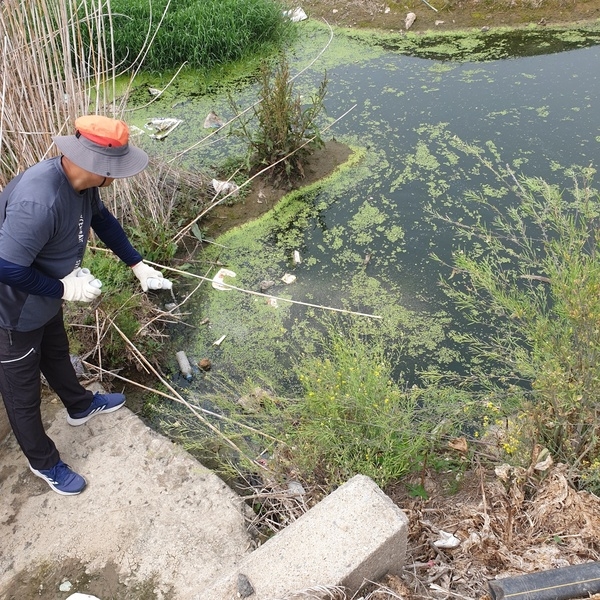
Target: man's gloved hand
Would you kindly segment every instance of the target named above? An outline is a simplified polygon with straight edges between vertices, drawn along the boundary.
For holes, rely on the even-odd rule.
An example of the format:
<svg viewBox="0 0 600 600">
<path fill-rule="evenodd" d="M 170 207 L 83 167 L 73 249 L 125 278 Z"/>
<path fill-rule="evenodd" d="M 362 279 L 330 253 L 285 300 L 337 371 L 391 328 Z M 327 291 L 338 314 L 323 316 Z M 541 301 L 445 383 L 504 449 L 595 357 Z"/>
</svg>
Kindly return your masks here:
<svg viewBox="0 0 600 600">
<path fill-rule="evenodd" d="M 90 273 L 82 273 L 82 269 L 76 269 L 65 277 L 60 280 L 63 284 L 64 290 L 62 299 L 69 301 L 76 301 L 91 302 L 101 294 L 101 289 L 90 283 L 98 280 Z"/>
<path fill-rule="evenodd" d="M 145 293 L 149 289 L 155 290 L 158 289 L 171 289 L 172 285 L 171 281 L 165 278 L 161 272 L 155 269 L 143 261 L 142 261 L 131 267 L 133 271 L 140 282 L 142 288 Z"/>
</svg>

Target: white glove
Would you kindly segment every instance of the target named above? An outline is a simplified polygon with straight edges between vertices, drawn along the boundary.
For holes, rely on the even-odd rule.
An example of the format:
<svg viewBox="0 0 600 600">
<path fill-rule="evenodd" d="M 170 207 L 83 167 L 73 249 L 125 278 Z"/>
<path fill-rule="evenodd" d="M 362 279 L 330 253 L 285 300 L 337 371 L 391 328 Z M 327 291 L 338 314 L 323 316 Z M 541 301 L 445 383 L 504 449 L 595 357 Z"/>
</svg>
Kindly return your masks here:
<svg viewBox="0 0 600 600">
<path fill-rule="evenodd" d="M 155 269 L 143 261 L 142 261 L 131 267 L 133 271 L 140 282 L 142 288 L 145 293 L 149 289 L 155 290 L 158 289 L 171 289 L 172 285 L 171 281 L 165 278 L 161 272 Z"/>
<path fill-rule="evenodd" d="M 59 281 L 63 283 L 64 290 L 62 299 L 69 301 L 76 301 L 91 302 L 101 294 L 101 289 L 91 283 L 97 281 L 95 277 L 90 273 L 82 273 L 82 269 L 77 269 Z"/>
</svg>

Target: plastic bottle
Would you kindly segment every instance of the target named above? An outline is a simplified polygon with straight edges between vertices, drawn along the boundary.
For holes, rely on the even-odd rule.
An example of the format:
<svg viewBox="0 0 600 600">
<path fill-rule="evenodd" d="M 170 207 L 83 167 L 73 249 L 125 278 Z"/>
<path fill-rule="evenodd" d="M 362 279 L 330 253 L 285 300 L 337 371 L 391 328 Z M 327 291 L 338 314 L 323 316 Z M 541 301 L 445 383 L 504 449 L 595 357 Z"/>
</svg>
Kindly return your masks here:
<svg viewBox="0 0 600 600">
<path fill-rule="evenodd" d="M 101 288 L 102 286 L 102 282 L 98 279 L 96 278 L 91 281 L 90 280 L 90 285 L 97 288 Z M 86 268 L 82 268 L 77 274 L 78 278 L 79 277 L 91 274 L 90 270 Z"/>
<path fill-rule="evenodd" d="M 149 290 L 168 289 L 166 290 L 172 289 L 172 283 L 169 279 L 163 278 L 148 278 L 146 281 Z"/>
<path fill-rule="evenodd" d="M 193 378 L 192 369 L 188 359 L 184 351 L 178 351 L 176 354 L 176 358 L 182 375 L 187 381 L 191 381 Z"/>
</svg>

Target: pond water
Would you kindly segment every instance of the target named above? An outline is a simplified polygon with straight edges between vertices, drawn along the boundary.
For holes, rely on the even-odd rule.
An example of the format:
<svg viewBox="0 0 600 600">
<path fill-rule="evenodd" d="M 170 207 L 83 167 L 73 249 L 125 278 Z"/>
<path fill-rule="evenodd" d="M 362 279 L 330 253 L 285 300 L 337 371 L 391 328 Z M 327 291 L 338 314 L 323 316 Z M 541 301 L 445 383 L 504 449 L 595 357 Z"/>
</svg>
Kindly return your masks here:
<svg viewBox="0 0 600 600">
<path fill-rule="evenodd" d="M 480 62 L 450 62 L 415 58 L 345 37 L 335 38 L 323 55 L 294 81 L 298 92 L 310 97 L 327 71 L 326 124 L 352 109 L 326 133 L 356 150 L 349 166 L 299 197 L 285 202 L 264 219 L 226 234 L 210 252 L 237 275 L 230 283 L 257 292 L 262 279 L 277 282 L 268 292 L 278 297 L 377 315 L 384 318 L 347 317 L 334 326 L 353 327 L 380 337 L 394 352 L 400 373 L 406 376 L 435 364 L 460 364 L 462 352 L 452 344 L 452 332 L 464 326 L 440 290 L 439 279 L 451 272 L 430 257 L 433 252 L 448 262 L 456 243 L 453 230 L 429 217 L 429 206 L 457 220 L 468 218 L 471 210 L 464 198 L 466 190 L 478 190 L 505 203 L 515 200 L 502 196 L 494 174 L 461 147 L 461 142 L 479 147 L 494 164 L 511 167 L 514 172 L 569 186 L 569 169 L 575 165 L 597 167 L 600 150 L 600 68 L 600 46 L 529 57 Z M 339 319 L 327 311 L 281 301 L 273 308 L 263 298 L 234 291 L 217 291 L 207 286 L 190 322 L 210 318 L 210 328 L 199 328 L 199 337 L 187 343 L 191 358 L 211 357 L 215 368 L 237 379 L 264 379 L 286 385 L 289 364 L 302 353 L 314 351 L 315 334 L 326 315 Z M 223 92 L 192 96 L 187 85 L 171 89 L 162 102 L 135 114 L 141 125 L 149 116 L 176 116 L 185 120 L 159 147 L 167 156 L 186 148 L 203 136 L 202 123 L 209 109 L 228 119 L 233 115 Z M 227 157 L 241 152 L 240 142 L 222 132 L 184 155 L 183 164 L 209 172 Z M 312 28 L 294 50 L 292 68 L 299 72 L 329 40 L 326 28 Z M 240 107 L 250 106 L 257 91 L 249 84 L 240 84 L 234 93 Z M 297 280 L 289 286 L 280 281 L 285 272 L 294 274 Z M 301 265 L 291 261 L 295 249 L 303 256 Z M 221 346 L 213 346 L 213 340 L 227 336 Z"/>
</svg>

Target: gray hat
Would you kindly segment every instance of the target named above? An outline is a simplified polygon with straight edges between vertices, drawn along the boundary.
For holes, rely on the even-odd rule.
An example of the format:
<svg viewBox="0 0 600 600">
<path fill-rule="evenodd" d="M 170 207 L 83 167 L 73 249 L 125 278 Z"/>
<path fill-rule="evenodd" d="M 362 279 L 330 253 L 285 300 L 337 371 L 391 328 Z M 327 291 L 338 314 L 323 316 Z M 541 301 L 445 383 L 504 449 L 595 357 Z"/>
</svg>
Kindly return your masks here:
<svg viewBox="0 0 600 600">
<path fill-rule="evenodd" d="M 91 115 L 78 118 L 75 122 L 76 134 L 68 136 L 53 136 L 53 141 L 62 153 L 77 166 L 87 171 L 104 177 L 115 178 L 124 178 L 132 176 L 142 171 L 148 165 L 148 156 L 146 152 L 129 144 L 129 130 L 127 125 L 122 121 L 98 115 Z"/>
</svg>

